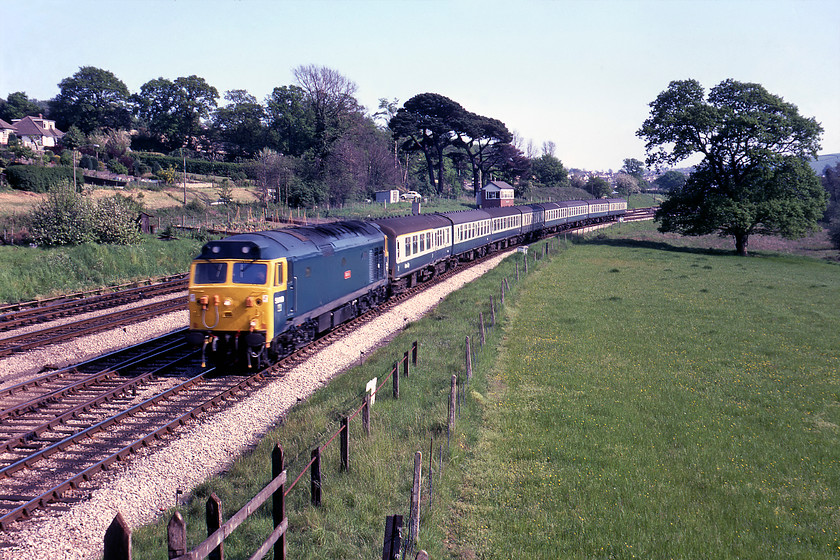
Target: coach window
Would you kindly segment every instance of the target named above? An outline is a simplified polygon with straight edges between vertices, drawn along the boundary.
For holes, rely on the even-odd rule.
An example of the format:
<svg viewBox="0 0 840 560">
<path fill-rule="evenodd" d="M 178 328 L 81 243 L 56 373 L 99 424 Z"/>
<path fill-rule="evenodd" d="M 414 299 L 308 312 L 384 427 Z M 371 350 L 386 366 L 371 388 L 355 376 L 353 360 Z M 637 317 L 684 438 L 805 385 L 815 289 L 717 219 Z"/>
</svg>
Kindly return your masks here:
<svg viewBox="0 0 840 560">
<path fill-rule="evenodd" d="M 405 253 L 406 257 L 410 256 L 412 254 L 411 251 L 411 238 L 406 236 L 405 241 Z"/>
<path fill-rule="evenodd" d="M 418 239 L 417 235 L 414 235 L 412 239 L 412 253 L 415 254 L 418 252 Z"/>
<path fill-rule="evenodd" d="M 426 247 L 425 239 L 425 235 L 424 234 L 420 234 L 419 239 L 419 250 L 421 253 L 425 251 Z"/>
</svg>

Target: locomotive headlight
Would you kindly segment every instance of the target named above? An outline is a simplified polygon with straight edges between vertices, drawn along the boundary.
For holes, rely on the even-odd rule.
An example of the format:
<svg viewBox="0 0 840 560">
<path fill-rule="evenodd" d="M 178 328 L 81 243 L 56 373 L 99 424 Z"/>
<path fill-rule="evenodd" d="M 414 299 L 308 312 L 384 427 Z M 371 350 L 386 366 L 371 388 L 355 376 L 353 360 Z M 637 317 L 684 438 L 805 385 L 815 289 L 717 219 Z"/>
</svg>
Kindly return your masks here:
<svg viewBox="0 0 840 560">
<path fill-rule="evenodd" d="M 232 301 L 229 299 L 225 299 L 224 302 L 224 306 L 229 307 L 232 305 Z"/>
<path fill-rule="evenodd" d="M 257 323 L 258 323 L 256 319 L 252 319 L 249 324 L 250 326 L 250 330 L 253 331 L 256 329 Z"/>
</svg>

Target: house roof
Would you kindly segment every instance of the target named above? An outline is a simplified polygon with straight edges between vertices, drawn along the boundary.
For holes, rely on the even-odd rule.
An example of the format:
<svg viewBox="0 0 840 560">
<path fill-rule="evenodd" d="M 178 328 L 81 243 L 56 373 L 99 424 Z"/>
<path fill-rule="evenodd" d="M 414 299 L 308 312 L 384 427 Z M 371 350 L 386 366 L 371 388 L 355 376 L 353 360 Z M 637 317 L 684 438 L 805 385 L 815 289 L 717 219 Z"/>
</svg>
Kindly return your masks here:
<svg viewBox="0 0 840 560">
<path fill-rule="evenodd" d="M 27 116 L 14 121 L 12 127 L 19 136 L 36 136 L 60 138 L 65 134 L 61 131 L 43 126 L 44 119 L 36 117 Z"/>
<path fill-rule="evenodd" d="M 1 119 L 0 120 L 0 129 L 7 129 L 14 130 L 15 127 L 9 123 Z"/>
<path fill-rule="evenodd" d="M 491 181 L 484 186 L 482 190 L 504 190 L 508 189 L 512 190 L 515 188 L 503 181 Z"/>
</svg>

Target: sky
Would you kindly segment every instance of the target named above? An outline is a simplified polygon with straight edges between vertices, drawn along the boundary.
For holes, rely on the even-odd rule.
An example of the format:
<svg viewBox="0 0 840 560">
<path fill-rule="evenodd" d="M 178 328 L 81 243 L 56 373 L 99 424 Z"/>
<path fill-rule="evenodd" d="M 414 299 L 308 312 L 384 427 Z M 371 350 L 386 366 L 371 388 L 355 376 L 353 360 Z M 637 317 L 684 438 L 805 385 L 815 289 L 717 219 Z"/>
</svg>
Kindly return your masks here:
<svg viewBox="0 0 840 560">
<path fill-rule="evenodd" d="M 568 169 L 619 170 L 625 158 L 645 159 L 644 142 L 635 135 L 649 114 L 649 103 L 674 80 L 695 79 L 707 90 L 727 79 L 757 83 L 798 107 L 801 115 L 814 118 L 824 126 L 821 154 L 840 153 L 840 0 L 553 0 L 451 0 L 27 0 L 0 0 L 0 98 L 22 90 L 32 99 L 49 100 L 59 93 L 58 83 L 88 65 L 113 72 L 133 92 L 152 79 L 198 75 L 219 91 L 221 104 L 227 90 L 244 89 L 263 102 L 275 87 L 294 84 L 293 68 L 310 64 L 332 68 L 357 84 L 357 100 L 373 114 L 382 98 L 403 103 L 416 94 L 432 92 L 447 96 L 471 112 L 499 119 L 540 154 L 544 142 L 554 142 L 556 155 Z"/>
</svg>

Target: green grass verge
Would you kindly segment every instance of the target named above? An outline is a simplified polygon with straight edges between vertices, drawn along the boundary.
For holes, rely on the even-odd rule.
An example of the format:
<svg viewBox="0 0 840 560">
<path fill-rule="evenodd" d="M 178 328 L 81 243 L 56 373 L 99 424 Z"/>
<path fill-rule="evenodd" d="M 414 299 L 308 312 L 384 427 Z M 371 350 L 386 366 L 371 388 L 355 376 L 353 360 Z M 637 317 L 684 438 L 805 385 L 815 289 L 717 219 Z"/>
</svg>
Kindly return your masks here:
<svg viewBox="0 0 840 560">
<path fill-rule="evenodd" d="M 201 241 L 186 239 L 171 241 L 163 241 L 150 236 L 145 236 L 142 244 L 131 246 L 89 244 L 71 247 L 49 248 L 35 248 L 11 246 L 0 247 L 0 300 L 7 303 L 27 300 L 96 288 L 155 277 L 182 273 L 188 270 L 190 262 L 200 249 Z"/>
<path fill-rule="evenodd" d="M 713 252 L 606 239 L 565 251 L 538 275 L 528 278 L 506 330 L 501 359 L 493 374 L 485 427 L 467 466 L 462 496 L 453 516 L 458 554 L 464 558 L 835 558 L 840 554 L 840 510 L 837 506 L 840 475 L 840 379 L 840 268 L 832 264 L 790 256 L 739 257 Z"/>
</svg>

